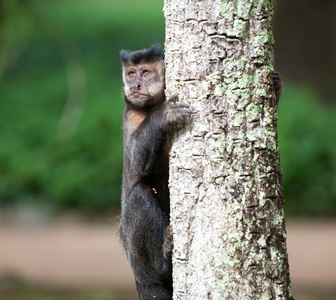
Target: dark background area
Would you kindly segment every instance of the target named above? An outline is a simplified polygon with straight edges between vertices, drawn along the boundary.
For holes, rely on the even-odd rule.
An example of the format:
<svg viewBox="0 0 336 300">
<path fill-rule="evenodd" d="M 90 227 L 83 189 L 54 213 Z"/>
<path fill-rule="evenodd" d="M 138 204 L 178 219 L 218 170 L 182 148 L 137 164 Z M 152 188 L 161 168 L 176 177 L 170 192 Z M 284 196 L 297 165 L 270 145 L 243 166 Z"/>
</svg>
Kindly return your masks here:
<svg viewBox="0 0 336 300">
<path fill-rule="evenodd" d="M 142 49 L 154 43 L 164 44 L 164 30 L 163 1 L 153 0 L 0 0 L 0 224 L 15 218 L 37 219 L 40 227 L 47 227 L 42 220 L 71 214 L 90 222 L 113 217 L 119 211 L 122 164 L 122 140 L 121 119 L 124 105 L 121 92 L 121 67 L 119 57 L 120 49 Z M 276 68 L 282 75 L 285 87 L 278 109 L 278 128 L 285 201 L 285 217 L 294 218 L 334 219 L 336 215 L 336 83 L 336 2 L 332 0 L 317 1 L 311 0 L 275 1 L 274 31 Z M 0 279 L 0 295 L 6 295 L 6 299 L 130 299 L 129 294 L 122 291 L 116 296 L 111 298 L 111 293 L 104 291 L 70 291 L 53 287 L 42 289 L 15 277 Z M 318 292 L 315 299 L 332 299 L 336 293 L 328 291 L 324 296 Z M 131 292 L 134 298 L 134 288 Z"/>
</svg>

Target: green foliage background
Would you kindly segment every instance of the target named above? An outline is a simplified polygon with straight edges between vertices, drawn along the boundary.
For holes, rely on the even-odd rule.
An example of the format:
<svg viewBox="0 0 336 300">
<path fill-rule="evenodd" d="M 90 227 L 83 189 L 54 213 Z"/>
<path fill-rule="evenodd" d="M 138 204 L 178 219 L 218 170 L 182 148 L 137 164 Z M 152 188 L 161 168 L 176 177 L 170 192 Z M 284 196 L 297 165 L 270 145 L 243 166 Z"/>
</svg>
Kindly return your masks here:
<svg viewBox="0 0 336 300">
<path fill-rule="evenodd" d="M 35 0 L 0 1 L 0 155 L 0 206 L 9 206 L 26 203 L 48 206 L 56 210 L 71 209 L 92 212 L 100 212 L 119 208 L 122 165 L 122 142 L 121 117 L 124 104 L 121 95 L 121 71 L 119 59 L 119 49 L 137 49 L 148 47 L 151 43 L 164 43 L 164 20 L 161 1 L 153 0 L 136 1 L 132 0 L 55 0 L 51 1 Z M 297 85 L 292 82 L 285 82 L 286 86 L 279 108 L 279 134 L 287 213 L 298 215 L 336 215 L 336 168 L 335 107 L 324 107 L 312 88 Z"/>
<path fill-rule="evenodd" d="M 162 2 L 153 0 L 135 1 L 88 1 L 70 0 L 40 1 L 12 1 L 2 2 L 1 31 L 1 55 L 0 110 L 1 134 L 0 157 L 0 201 L 2 205 L 21 203 L 35 203 L 50 206 L 56 209 L 72 208 L 81 210 L 96 211 L 119 207 L 122 165 L 122 142 L 121 117 L 124 104 L 121 95 L 121 71 L 119 53 L 121 48 L 133 49 L 147 46 L 154 42 L 164 43 L 164 21 L 162 13 Z"/>
</svg>

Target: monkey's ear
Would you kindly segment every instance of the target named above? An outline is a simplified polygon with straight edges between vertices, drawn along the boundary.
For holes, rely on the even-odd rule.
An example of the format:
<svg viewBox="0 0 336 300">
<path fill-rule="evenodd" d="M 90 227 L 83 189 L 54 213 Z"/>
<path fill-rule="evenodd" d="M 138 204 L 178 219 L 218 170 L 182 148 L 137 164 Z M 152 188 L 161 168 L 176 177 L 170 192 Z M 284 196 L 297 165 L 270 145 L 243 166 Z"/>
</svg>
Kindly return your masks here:
<svg viewBox="0 0 336 300">
<path fill-rule="evenodd" d="M 128 50 L 121 50 L 120 53 L 120 57 L 124 65 L 125 64 L 128 62 L 130 62 L 131 58 L 132 51 Z"/>
</svg>

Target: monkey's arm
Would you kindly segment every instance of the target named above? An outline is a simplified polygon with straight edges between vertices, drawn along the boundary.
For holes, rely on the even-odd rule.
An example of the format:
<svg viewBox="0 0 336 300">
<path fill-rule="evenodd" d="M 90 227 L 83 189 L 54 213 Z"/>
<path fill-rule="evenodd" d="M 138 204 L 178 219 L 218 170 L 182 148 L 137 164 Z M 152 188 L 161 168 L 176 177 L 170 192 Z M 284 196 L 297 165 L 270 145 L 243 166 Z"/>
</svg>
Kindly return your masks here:
<svg viewBox="0 0 336 300">
<path fill-rule="evenodd" d="M 186 117 L 191 115 L 192 111 L 190 110 L 188 105 L 182 104 L 176 104 L 175 101 L 178 95 L 175 95 L 166 102 L 154 108 L 150 111 L 145 119 L 135 131 L 128 135 L 128 139 L 125 144 L 127 152 L 130 158 L 131 163 L 136 172 L 141 176 L 145 176 L 153 173 L 162 153 L 162 149 L 167 140 L 167 130 L 171 124 L 177 123 Z"/>
<path fill-rule="evenodd" d="M 166 132 L 163 127 L 162 117 L 162 113 L 159 109 L 154 111 L 150 112 L 146 118 L 142 123 L 129 137 L 127 142 L 126 149 L 130 158 L 131 163 L 136 172 L 141 176 L 145 176 L 150 174 L 154 172 L 157 163 L 159 159 L 162 152 L 162 148 L 166 141 Z"/>
</svg>

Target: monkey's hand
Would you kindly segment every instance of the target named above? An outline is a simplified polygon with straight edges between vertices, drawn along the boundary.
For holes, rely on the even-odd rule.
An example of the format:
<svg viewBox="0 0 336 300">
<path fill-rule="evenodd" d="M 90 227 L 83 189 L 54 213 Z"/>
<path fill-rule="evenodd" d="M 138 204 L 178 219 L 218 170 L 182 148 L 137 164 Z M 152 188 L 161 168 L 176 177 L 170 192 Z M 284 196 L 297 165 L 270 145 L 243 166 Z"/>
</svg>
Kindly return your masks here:
<svg viewBox="0 0 336 300">
<path fill-rule="evenodd" d="M 168 101 L 165 103 L 164 118 L 164 122 L 165 128 L 167 128 L 172 124 L 178 123 L 182 121 L 184 119 L 190 116 L 193 112 L 188 104 L 180 104 L 176 103 L 177 97 L 179 96 L 175 95 L 171 97 L 170 97 Z"/>
<path fill-rule="evenodd" d="M 170 259 L 172 253 L 173 245 L 173 235 L 171 226 L 170 225 L 166 227 L 166 228 L 163 235 L 163 255 L 165 259 Z"/>
<path fill-rule="evenodd" d="M 273 85 L 275 92 L 276 96 L 276 100 L 277 104 L 278 104 L 283 88 L 283 83 L 281 79 L 280 73 L 276 71 L 273 71 L 272 78 Z"/>
</svg>

